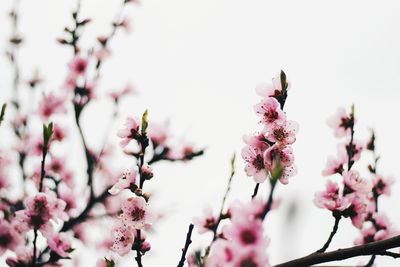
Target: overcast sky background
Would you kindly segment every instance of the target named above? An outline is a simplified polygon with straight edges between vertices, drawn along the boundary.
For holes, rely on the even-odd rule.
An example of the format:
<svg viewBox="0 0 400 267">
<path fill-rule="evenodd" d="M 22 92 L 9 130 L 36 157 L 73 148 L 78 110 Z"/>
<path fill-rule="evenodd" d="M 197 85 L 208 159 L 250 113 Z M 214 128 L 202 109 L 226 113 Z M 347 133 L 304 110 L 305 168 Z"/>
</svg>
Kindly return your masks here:
<svg viewBox="0 0 400 267">
<path fill-rule="evenodd" d="M 328 156 L 336 154 L 336 141 L 326 125 L 326 118 L 333 114 L 339 106 L 349 107 L 354 102 L 358 121 L 355 135 L 361 139 L 367 139 L 370 127 L 376 129 L 378 153 L 382 155 L 379 168 L 382 174 L 400 177 L 399 161 L 400 69 L 400 5 L 398 1 L 332 1 L 206 0 L 143 0 L 139 7 L 133 6 L 126 9 L 126 16 L 132 19 L 132 33 L 119 33 L 111 46 L 114 55 L 104 64 L 102 81 L 99 92 L 121 88 L 130 80 L 141 94 L 122 102 L 121 117 L 114 125 L 114 132 L 120 128 L 126 115 L 140 116 L 144 109 L 149 109 L 151 119 L 158 121 L 170 120 L 172 130 L 207 149 L 205 156 L 187 164 L 161 164 L 155 167 L 155 178 L 145 185 L 157 195 L 153 205 L 165 214 L 166 218 L 158 224 L 156 233 L 149 236 L 154 251 L 143 258 L 145 266 L 172 266 L 177 264 L 188 226 L 193 216 L 201 214 L 203 207 L 207 204 L 219 209 L 229 172 L 229 160 L 233 152 L 240 152 L 243 145 L 241 136 L 259 130 L 252 106 L 260 100 L 253 89 L 261 82 L 268 82 L 283 68 L 292 84 L 285 110 L 289 119 L 296 120 L 301 126 L 294 148 L 298 173 L 286 186 L 279 186 L 276 195 L 282 202 L 280 208 L 267 216 L 266 233 L 271 239 L 269 255 L 274 264 L 310 253 L 320 248 L 330 233 L 334 221 L 329 212 L 316 208 L 312 202 L 314 192 L 323 189 L 326 179 L 320 175 Z M 48 90 L 61 90 L 71 55 L 69 50 L 56 43 L 55 39 L 62 36 L 63 27 L 70 24 L 70 14 L 77 4 L 73 0 L 21 0 L 21 20 L 20 29 L 25 41 L 20 54 L 23 75 L 26 80 L 37 67 L 45 80 L 44 89 Z M 110 29 L 109 25 L 120 7 L 120 1 L 100 0 L 82 0 L 82 15 L 93 19 L 84 32 L 83 45 L 90 46 L 97 36 L 107 34 Z M 97 100 L 89 106 L 83 116 L 85 133 L 92 145 L 100 143 L 108 121 L 110 102 Z M 8 101 L 10 95 L 11 71 L 4 54 L 10 27 L 7 15 L 13 1 L 3 0 L 1 6 L 0 38 L 2 54 L 0 64 L 0 102 Z M 249 199 L 254 183 L 244 175 L 242 159 L 238 157 L 238 171 L 234 181 L 230 199 Z M 343 220 L 332 244 L 331 249 L 351 246 L 358 233 L 347 220 Z M 381 206 L 400 229 L 400 214 L 398 209 L 400 184 L 396 182 L 391 199 L 382 197 Z M 194 234 L 192 248 L 207 244 L 210 237 Z M 291 204 L 296 206 L 295 222 L 288 224 L 284 219 Z M 394 259 L 378 258 L 378 266 L 394 266 Z M 366 174 L 367 155 L 355 168 Z M 132 266 L 135 255 L 129 254 L 120 266 Z M 86 253 L 84 266 L 93 266 L 96 258 Z M 346 261 L 346 265 L 368 261 L 359 258 Z M 79 159 L 72 159 L 71 165 L 79 164 Z"/>
</svg>

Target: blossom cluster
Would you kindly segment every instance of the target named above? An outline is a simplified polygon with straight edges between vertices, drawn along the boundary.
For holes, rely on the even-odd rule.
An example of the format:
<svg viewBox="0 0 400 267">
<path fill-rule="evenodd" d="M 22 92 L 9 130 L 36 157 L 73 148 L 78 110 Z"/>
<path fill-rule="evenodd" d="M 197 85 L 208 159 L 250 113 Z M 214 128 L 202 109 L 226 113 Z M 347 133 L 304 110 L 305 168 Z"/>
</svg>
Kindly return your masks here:
<svg viewBox="0 0 400 267">
<path fill-rule="evenodd" d="M 338 152 L 336 157 L 330 157 L 325 168 L 321 173 L 325 176 L 337 176 L 341 177 L 340 182 L 335 182 L 332 180 L 328 180 L 324 191 L 316 192 L 314 202 L 316 206 L 331 211 L 334 217 L 338 220 L 343 217 L 351 219 L 353 225 L 361 231 L 361 237 L 357 238 L 354 244 L 365 244 L 374 241 L 385 239 L 393 236 L 397 233 L 384 213 L 378 210 L 378 198 L 382 195 L 390 195 L 390 187 L 393 181 L 376 173 L 376 165 L 368 167 L 372 176 L 371 180 L 361 175 L 359 171 L 353 169 L 353 164 L 360 160 L 362 152 L 368 150 L 375 151 L 374 139 L 375 140 L 374 134 L 369 142 L 363 142 L 354 138 L 354 127 L 355 123 L 354 110 L 352 106 L 351 112 L 346 112 L 345 108 L 340 108 L 335 115 L 328 120 L 328 124 L 334 131 L 334 135 L 338 138 L 343 138 L 344 142 L 340 143 L 337 147 Z M 377 164 L 377 158 L 373 162 Z"/>
<path fill-rule="evenodd" d="M 270 172 L 279 164 L 283 169 L 283 173 L 280 177 L 280 183 L 287 184 L 289 178 L 296 174 L 296 169 L 294 162 L 293 150 L 291 146 L 296 140 L 296 134 L 298 130 L 298 125 L 295 121 L 287 120 L 286 116 L 283 110 L 290 84 L 286 79 L 284 72 L 272 79 L 272 84 L 261 85 L 257 89 L 257 93 L 264 98 L 254 107 L 256 113 L 260 118 L 260 123 L 263 127 L 261 131 L 253 135 L 248 135 L 243 138 L 246 145 L 242 150 L 242 156 L 246 163 L 245 171 L 247 175 L 252 177 L 256 183 L 262 183 L 270 176 Z"/>
</svg>

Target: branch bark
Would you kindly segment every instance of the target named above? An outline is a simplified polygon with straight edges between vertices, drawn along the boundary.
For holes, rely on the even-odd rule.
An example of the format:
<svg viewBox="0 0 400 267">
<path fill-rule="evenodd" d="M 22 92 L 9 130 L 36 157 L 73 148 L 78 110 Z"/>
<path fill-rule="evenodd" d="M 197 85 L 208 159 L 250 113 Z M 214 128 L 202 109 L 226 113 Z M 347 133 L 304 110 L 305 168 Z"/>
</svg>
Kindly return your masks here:
<svg viewBox="0 0 400 267">
<path fill-rule="evenodd" d="M 386 250 L 398 247 L 400 247 L 400 235 L 384 240 L 372 242 L 367 244 L 338 250 L 329 252 L 321 253 L 316 252 L 304 257 L 300 258 L 276 265 L 273 267 L 304 267 L 316 264 L 334 261 L 343 260 L 359 256 L 363 256 L 376 254 L 380 255 L 389 256 L 386 251 Z"/>
</svg>

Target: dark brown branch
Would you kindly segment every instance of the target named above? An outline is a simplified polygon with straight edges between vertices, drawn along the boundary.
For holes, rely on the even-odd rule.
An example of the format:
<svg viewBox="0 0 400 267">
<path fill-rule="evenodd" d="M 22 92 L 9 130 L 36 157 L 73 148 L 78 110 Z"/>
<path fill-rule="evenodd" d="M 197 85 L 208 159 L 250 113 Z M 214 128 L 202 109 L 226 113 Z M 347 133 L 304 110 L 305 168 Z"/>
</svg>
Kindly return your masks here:
<svg viewBox="0 0 400 267">
<path fill-rule="evenodd" d="M 335 219 L 334 226 L 332 230 L 328 239 L 322 248 L 317 251 L 317 252 L 322 253 L 320 252 L 325 252 L 326 250 L 329 246 L 332 240 L 338 229 L 339 221 L 340 223 L 341 215 L 339 214 L 333 213 L 333 215 Z"/>
<path fill-rule="evenodd" d="M 316 252 L 304 257 L 300 258 L 276 265 L 273 267 L 304 267 L 316 264 L 334 261 L 338 261 L 360 256 L 365 256 L 370 255 L 377 254 L 385 256 L 393 256 L 387 254 L 387 250 L 393 248 L 400 247 L 400 235 L 384 240 L 372 242 L 367 244 L 348 248 L 343 249 L 339 249 L 331 252 L 320 253 Z"/>
<path fill-rule="evenodd" d="M 184 249 L 183 247 L 182 252 L 181 258 L 177 266 L 178 267 L 183 267 L 186 259 L 186 254 L 190 245 L 192 242 L 191 237 L 194 226 L 195 225 L 191 224 L 189 225 L 189 229 L 187 233 Z"/>
<path fill-rule="evenodd" d="M 260 183 L 257 183 L 254 189 L 253 193 L 251 197 L 253 198 L 257 196 L 259 188 Z"/>
<path fill-rule="evenodd" d="M 264 220 L 266 216 L 269 212 L 271 209 L 273 201 L 273 196 L 274 190 L 276 186 L 276 181 L 275 183 L 271 183 L 271 185 L 269 197 L 262 214 L 259 217 L 263 220 Z"/>
</svg>

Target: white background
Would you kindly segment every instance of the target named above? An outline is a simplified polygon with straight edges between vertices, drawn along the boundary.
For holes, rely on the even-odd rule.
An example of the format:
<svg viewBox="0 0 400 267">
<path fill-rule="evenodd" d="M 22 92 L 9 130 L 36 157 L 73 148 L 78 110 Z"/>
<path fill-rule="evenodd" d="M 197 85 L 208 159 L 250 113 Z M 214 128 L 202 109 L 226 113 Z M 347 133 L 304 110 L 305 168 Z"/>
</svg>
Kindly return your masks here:
<svg viewBox="0 0 400 267">
<path fill-rule="evenodd" d="M 113 57 L 105 63 L 99 92 L 121 88 L 130 80 L 140 92 L 139 96 L 123 101 L 122 118 L 115 123 L 114 131 L 121 127 L 123 118 L 128 115 L 139 116 L 146 107 L 150 112 L 150 118 L 159 121 L 170 120 L 173 131 L 184 135 L 201 147 L 207 147 L 206 155 L 188 164 L 161 164 L 155 167 L 155 177 L 147 186 L 157 195 L 153 205 L 166 216 L 150 237 L 153 248 L 152 253 L 144 257 L 144 266 L 175 266 L 178 261 L 188 225 L 194 215 L 199 215 L 206 204 L 219 208 L 229 172 L 229 160 L 233 152 L 241 152 L 243 134 L 258 130 L 257 120 L 252 106 L 260 100 L 253 90 L 258 83 L 267 82 L 283 68 L 293 85 L 285 108 L 289 118 L 297 121 L 301 127 L 294 149 L 299 172 L 287 186 L 279 186 L 276 195 L 282 202 L 280 209 L 271 213 L 266 222 L 266 232 L 271 241 L 269 252 L 272 263 L 277 263 L 307 254 L 321 247 L 331 230 L 333 219 L 327 211 L 316 208 L 312 202 L 314 192 L 322 189 L 326 181 L 320 174 L 325 165 L 327 156 L 336 154 L 336 141 L 324 121 L 340 106 L 348 107 L 355 102 L 357 121 L 356 136 L 366 139 L 368 135 L 368 128 L 375 127 L 377 134 L 377 150 L 382 156 L 379 168 L 383 174 L 400 177 L 399 161 L 400 47 L 399 27 L 400 22 L 398 1 L 338 1 L 192 0 L 143 0 L 141 7 L 130 7 L 124 11 L 133 20 L 132 34 L 119 34 L 112 44 Z M 21 49 L 22 73 L 26 80 L 36 67 L 46 80 L 45 90 L 59 90 L 67 72 L 66 64 L 71 58 L 70 50 L 55 43 L 55 38 L 62 36 L 63 27 L 70 24 L 70 14 L 76 3 L 70 0 L 21 0 L 21 30 L 25 42 Z M 83 0 L 82 15 L 94 19 L 85 32 L 83 44 L 89 46 L 97 36 L 107 34 L 110 30 L 109 25 L 120 5 L 119 1 Z M 109 116 L 110 102 L 98 101 L 90 105 L 83 116 L 86 121 L 84 129 L 90 144 L 97 144 L 104 137 L 98 133 L 105 129 Z M 244 175 L 242 161 L 239 156 L 237 174 L 230 199 L 248 199 L 254 183 Z M 347 220 L 342 222 L 331 248 L 349 247 L 358 233 Z M 381 207 L 400 228 L 399 183 L 394 186 L 392 197 L 381 201 Z M 11 74 L 8 62 L 2 54 L 0 65 L 0 102 L 8 100 L 10 95 Z M 2 53 L 5 49 L 10 27 L 7 15 L 13 1 L 3 0 L 1 4 L 1 16 L 0 33 Z M 207 244 L 209 237 L 195 234 L 192 249 Z M 296 206 L 295 222 L 288 223 L 285 217 L 290 205 Z M 85 254 L 85 266 L 93 266 L 97 255 Z M 394 266 L 395 260 L 378 258 L 378 266 Z M 134 255 L 130 253 L 119 266 L 133 266 Z M 370 159 L 367 154 L 363 162 L 354 166 L 366 174 L 365 163 Z M 354 259 L 346 262 L 355 264 L 366 259 Z M 73 167 L 78 159 L 70 158 Z"/>
</svg>

